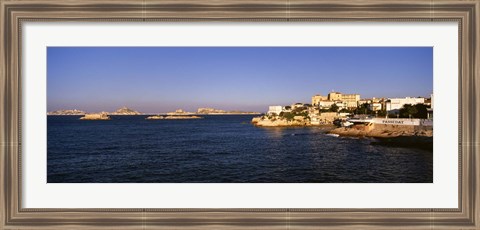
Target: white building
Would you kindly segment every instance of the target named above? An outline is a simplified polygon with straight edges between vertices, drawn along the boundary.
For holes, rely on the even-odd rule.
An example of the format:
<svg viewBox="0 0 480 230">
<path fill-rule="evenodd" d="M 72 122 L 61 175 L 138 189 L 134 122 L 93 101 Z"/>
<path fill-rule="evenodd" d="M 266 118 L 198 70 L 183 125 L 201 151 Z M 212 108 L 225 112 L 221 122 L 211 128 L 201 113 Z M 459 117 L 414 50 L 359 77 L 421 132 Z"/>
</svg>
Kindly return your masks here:
<svg viewBox="0 0 480 230">
<path fill-rule="evenodd" d="M 335 104 L 338 108 L 338 110 L 345 109 L 349 107 L 349 103 L 345 102 L 336 102 Z"/>
<path fill-rule="evenodd" d="M 293 109 L 304 107 L 304 104 L 302 103 L 294 103 L 296 104 L 292 104 L 291 107 Z"/>
<path fill-rule="evenodd" d="M 336 103 L 333 101 L 320 101 L 319 104 L 319 108 L 322 109 L 327 109 L 329 108 L 334 104 Z"/>
<path fill-rule="evenodd" d="M 283 111 L 283 107 L 281 106 L 269 106 L 269 110 L 268 110 L 267 114 L 274 114 L 278 115 Z"/>
<path fill-rule="evenodd" d="M 389 112 L 395 112 L 400 110 L 405 104 L 409 104 L 413 105 L 418 104 L 422 104 L 425 102 L 425 98 L 420 98 L 422 97 L 415 98 L 407 97 L 405 98 L 389 98 L 386 103 L 386 111 Z"/>
<path fill-rule="evenodd" d="M 380 103 L 370 103 L 369 105 L 368 103 L 368 108 L 372 111 L 378 111 L 382 110 L 382 104 Z"/>
</svg>

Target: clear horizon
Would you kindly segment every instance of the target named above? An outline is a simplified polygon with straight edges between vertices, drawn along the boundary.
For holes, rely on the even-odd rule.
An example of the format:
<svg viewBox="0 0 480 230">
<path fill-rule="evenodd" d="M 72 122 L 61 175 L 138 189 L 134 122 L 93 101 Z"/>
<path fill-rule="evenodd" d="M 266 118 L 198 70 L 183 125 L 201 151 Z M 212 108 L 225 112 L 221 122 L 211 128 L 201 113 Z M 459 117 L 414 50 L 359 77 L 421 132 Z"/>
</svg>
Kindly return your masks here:
<svg viewBox="0 0 480 230">
<path fill-rule="evenodd" d="M 288 105 L 298 102 L 311 104 L 311 96 L 318 94 L 326 96 L 332 90 L 347 94 L 360 94 L 361 98 L 429 97 L 433 90 L 433 47 L 427 47 L 47 47 L 47 111 L 65 109 L 79 109 L 87 112 L 114 111 L 123 106 L 145 113 L 163 113 L 181 109 L 194 113 L 199 107 L 209 107 L 217 109 L 262 112 L 268 111 L 268 105 Z"/>
</svg>

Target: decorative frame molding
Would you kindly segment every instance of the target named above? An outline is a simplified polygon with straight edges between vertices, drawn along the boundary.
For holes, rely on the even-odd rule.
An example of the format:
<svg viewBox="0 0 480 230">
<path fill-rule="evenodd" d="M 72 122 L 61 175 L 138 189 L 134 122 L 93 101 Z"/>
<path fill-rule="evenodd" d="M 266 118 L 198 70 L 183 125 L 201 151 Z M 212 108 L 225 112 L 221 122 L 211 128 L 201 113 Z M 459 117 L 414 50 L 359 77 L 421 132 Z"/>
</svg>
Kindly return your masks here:
<svg viewBox="0 0 480 230">
<path fill-rule="evenodd" d="M 480 182 L 479 130 L 480 48 L 480 0 L 347 0 L 341 1 L 325 0 L 258 0 L 208 0 L 199 2 L 194 0 L 98 0 L 75 0 L 67 1 L 45 0 L 0 0 L 0 128 L 0 201 L 0 229 L 64 229 L 68 228 L 83 229 L 109 229 L 115 227 L 124 229 L 171 228 L 201 229 L 222 228 L 235 229 L 256 228 L 353 229 L 363 228 L 376 229 L 406 229 L 480 229 Z M 429 21 L 455 21 L 459 23 L 459 97 L 460 113 L 459 126 L 460 130 L 459 143 L 459 209 L 246 209 L 30 209 L 22 208 L 21 179 L 21 107 L 21 41 L 22 23 L 28 21 L 215 21 L 277 21 L 281 22 L 296 21 L 385 21 L 406 22 Z"/>
</svg>

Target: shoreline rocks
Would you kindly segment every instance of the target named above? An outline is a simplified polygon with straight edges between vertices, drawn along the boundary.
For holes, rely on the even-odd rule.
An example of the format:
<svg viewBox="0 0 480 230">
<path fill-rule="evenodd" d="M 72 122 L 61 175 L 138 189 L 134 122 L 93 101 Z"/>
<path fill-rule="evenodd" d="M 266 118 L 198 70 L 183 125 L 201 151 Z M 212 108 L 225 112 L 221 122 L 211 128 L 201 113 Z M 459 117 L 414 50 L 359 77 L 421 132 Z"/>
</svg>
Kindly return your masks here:
<svg viewBox="0 0 480 230">
<path fill-rule="evenodd" d="M 192 115 L 193 116 L 181 115 L 179 116 L 167 116 L 163 119 L 203 119 L 203 117 Z"/>
<path fill-rule="evenodd" d="M 364 125 L 356 125 L 349 127 L 342 127 L 334 129 L 328 132 L 332 134 L 337 134 L 341 136 L 369 137 L 381 138 L 385 138 L 405 136 L 418 136 L 433 137 L 433 127 L 423 126 L 394 125 L 385 125 L 373 124 L 368 126 Z"/>
<path fill-rule="evenodd" d="M 157 120 L 164 119 L 164 117 L 163 116 L 155 115 L 153 116 L 149 116 L 144 119 L 149 120 Z"/>
<path fill-rule="evenodd" d="M 351 127 L 346 127 L 336 128 L 329 131 L 326 133 L 332 134 L 336 134 L 340 136 L 355 137 L 359 137 L 361 138 L 366 137 L 375 138 L 371 143 L 371 145 L 408 148 L 416 148 L 431 151 L 433 151 L 433 127 L 429 126 L 416 126 L 394 125 L 377 125 L 366 126 L 364 125 L 355 125 Z"/>
<path fill-rule="evenodd" d="M 424 150 L 433 151 L 433 137 L 423 136 L 399 136 L 395 137 L 376 137 L 374 142 L 369 143 L 372 145 L 392 147 L 413 148 L 423 149 Z"/>
</svg>

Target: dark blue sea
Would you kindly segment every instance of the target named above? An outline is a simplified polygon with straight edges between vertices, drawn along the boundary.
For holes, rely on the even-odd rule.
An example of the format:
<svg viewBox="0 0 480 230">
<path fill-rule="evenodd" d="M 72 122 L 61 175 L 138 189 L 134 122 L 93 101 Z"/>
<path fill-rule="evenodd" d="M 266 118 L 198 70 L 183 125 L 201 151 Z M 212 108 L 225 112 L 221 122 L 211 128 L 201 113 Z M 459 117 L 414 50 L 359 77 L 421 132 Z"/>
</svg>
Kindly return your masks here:
<svg viewBox="0 0 480 230">
<path fill-rule="evenodd" d="M 325 134 L 325 128 L 317 127 L 277 128 L 262 128 L 253 126 L 250 122 L 253 116 L 247 115 L 211 115 L 203 119 L 185 120 L 145 120 L 145 116 L 113 116 L 109 121 L 95 121 L 79 120 L 79 116 L 48 116 L 47 137 L 48 183 L 413 183 L 432 183 L 432 151 L 410 148 L 373 145 L 374 139 L 333 137 Z"/>
</svg>

